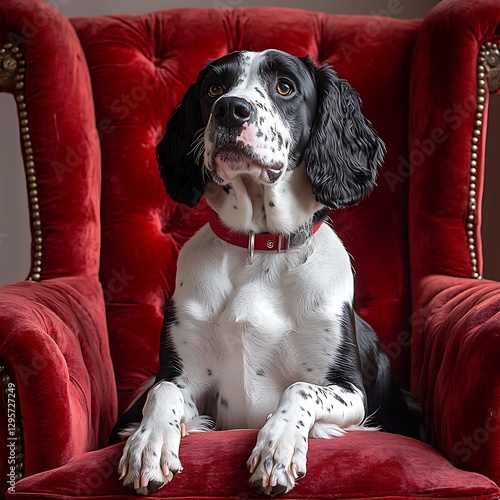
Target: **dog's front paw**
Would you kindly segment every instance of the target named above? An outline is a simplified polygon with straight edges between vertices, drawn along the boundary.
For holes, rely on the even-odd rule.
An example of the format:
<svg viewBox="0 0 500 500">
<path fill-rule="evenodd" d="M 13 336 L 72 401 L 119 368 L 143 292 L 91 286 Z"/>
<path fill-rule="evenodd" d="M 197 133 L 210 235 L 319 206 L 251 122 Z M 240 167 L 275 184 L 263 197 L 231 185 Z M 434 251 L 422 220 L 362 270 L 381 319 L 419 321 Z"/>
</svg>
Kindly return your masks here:
<svg viewBox="0 0 500 500">
<path fill-rule="evenodd" d="M 135 490 L 138 494 L 146 495 L 155 491 L 171 481 L 174 475 L 182 470 L 181 463 L 178 456 L 181 434 L 181 430 L 173 426 L 169 430 L 143 424 L 128 438 L 118 467 L 118 471 L 125 486 Z"/>
<path fill-rule="evenodd" d="M 265 494 L 273 496 L 290 491 L 295 486 L 296 480 L 301 479 L 306 474 L 306 457 L 308 446 L 307 430 L 303 427 L 290 425 L 271 417 L 259 432 L 257 442 L 247 463 L 248 468 L 251 474 L 250 483 Z"/>
</svg>

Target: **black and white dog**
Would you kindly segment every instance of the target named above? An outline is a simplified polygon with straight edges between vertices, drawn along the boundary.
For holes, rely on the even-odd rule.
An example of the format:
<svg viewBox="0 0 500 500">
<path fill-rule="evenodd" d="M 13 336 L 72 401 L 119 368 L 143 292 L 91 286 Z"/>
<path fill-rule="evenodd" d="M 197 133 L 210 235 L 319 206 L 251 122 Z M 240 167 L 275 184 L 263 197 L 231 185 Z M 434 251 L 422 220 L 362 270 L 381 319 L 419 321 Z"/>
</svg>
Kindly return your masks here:
<svg viewBox="0 0 500 500">
<path fill-rule="evenodd" d="M 348 429 L 378 426 L 387 431 L 418 437 L 417 427 L 392 376 L 388 362 L 373 330 L 353 310 L 354 283 L 349 256 L 335 232 L 324 221 L 329 211 L 359 203 L 374 187 L 377 171 L 383 159 L 384 145 L 361 112 L 358 94 L 328 66 L 316 67 L 309 58 L 298 58 L 276 50 L 260 52 L 234 52 L 207 65 L 171 117 L 157 151 L 161 175 L 169 195 L 176 201 L 195 207 L 203 194 L 214 211 L 209 222 L 184 246 L 179 256 L 175 293 L 166 310 L 160 348 L 160 367 L 153 387 L 119 420 L 117 430 L 142 419 L 140 425 L 131 430 L 119 466 L 121 480 L 142 495 L 166 485 L 181 468 L 178 450 L 182 434 L 207 425 L 201 414 L 213 419 L 216 429 L 260 428 L 256 445 L 247 461 L 251 483 L 269 496 L 289 491 L 306 472 L 308 437 L 340 436 Z"/>
</svg>

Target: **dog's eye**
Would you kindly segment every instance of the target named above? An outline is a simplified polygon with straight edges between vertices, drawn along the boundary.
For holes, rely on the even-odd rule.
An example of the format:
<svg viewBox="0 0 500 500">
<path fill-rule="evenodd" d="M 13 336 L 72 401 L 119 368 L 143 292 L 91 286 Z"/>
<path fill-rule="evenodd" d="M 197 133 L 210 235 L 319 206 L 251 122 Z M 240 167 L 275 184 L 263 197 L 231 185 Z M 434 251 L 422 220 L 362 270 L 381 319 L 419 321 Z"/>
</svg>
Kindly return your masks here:
<svg viewBox="0 0 500 500">
<path fill-rule="evenodd" d="M 214 98 L 219 96 L 223 94 L 224 91 L 222 86 L 214 83 L 215 84 L 211 84 L 208 90 L 208 94 L 209 96 Z"/>
<path fill-rule="evenodd" d="M 294 90 L 292 85 L 288 82 L 284 80 L 280 80 L 277 84 L 276 89 L 279 94 L 283 96 L 287 96 L 291 94 Z"/>
</svg>

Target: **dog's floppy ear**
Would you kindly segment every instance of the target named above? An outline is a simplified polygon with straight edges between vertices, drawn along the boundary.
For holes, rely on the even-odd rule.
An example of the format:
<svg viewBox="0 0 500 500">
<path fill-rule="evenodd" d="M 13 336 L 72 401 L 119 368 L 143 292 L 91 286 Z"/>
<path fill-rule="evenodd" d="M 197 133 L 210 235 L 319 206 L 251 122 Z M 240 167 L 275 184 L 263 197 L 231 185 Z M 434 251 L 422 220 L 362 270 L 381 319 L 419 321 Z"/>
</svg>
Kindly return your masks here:
<svg viewBox="0 0 500 500">
<path fill-rule="evenodd" d="M 308 177 L 318 202 L 329 208 L 338 209 L 359 203 L 374 187 L 378 168 L 382 162 L 385 151 L 385 146 L 361 111 L 361 105 L 358 93 L 344 80 L 340 79 L 329 66 L 316 67 L 309 59 L 306 63 L 314 73 L 317 89 L 317 105 L 316 114 L 309 141 L 304 152 L 304 158 Z"/>
<path fill-rule="evenodd" d="M 196 82 L 190 86 L 182 101 L 175 109 L 167 123 L 165 135 L 157 147 L 156 152 L 161 178 L 170 197 L 176 201 L 192 207 L 198 204 L 204 192 L 205 182 L 202 171 L 203 167 L 203 155 L 197 154 L 197 148 L 193 148 L 193 142 L 197 133 L 201 133 L 204 126 L 201 112 L 199 90 L 201 79 L 201 75 Z"/>
</svg>

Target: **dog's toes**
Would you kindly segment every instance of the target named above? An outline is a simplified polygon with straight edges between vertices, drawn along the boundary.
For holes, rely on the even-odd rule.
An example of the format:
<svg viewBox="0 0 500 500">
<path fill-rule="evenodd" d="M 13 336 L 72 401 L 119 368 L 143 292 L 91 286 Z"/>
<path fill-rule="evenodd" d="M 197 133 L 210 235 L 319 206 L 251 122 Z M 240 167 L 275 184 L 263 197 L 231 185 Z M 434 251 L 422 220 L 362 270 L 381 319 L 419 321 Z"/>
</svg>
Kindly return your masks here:
<svg viewBox="0 0 500 500">
<path fill-rule="evenodd" d="M 128 488 L 136 491 L 137 494 L 142 495 L 147 495 L 156 491 L 169 482 L 173 478 L 173 474 L 171 473 L 167 476 L 163 475 L 161 472 L 152 470 L 146 473 L 144 473 L 139 477 L 131 478 L 130 476 L 126 477 L 123 484 Z"/>
<path fill-rule="evenodd" d="M 258 494 L 263 494 L 272 497 L 285 493 L 290 490 L 293 486 L 293 484 L 287 484 L 289 485 L 282 484 L 270 485 L 267 479 L 259 479 L 251 481 L 252 486 L 256 488 Z"/>
<path fill-rule="evenodd" d="M 143 478 L 132 481 L 124 482 L 124 486 L 130 489 L 135 490 L 138 495 L 147 495 L 156 491 L 165 485 L 165 481 L 150 480 L 147 478 Z"/>
<path fill-rule="evenodd" d="M 126 487 L 133 489 L 140 495 L 147 495 L 158 490 L 172 480 L 173 476 L 183 468 L 178 457 L 178 447 L 180 439 L 180 432 L 167 433 L 158 431 L 135 432 L 127 441 L 118 468 L 119 475 Z"/>
<path fill-rule="evenodd" d="M 295 486 L 296 481 L 304 477 L 306 469 L 306 457 L 308 445 L 307 438 L 300 429 L 296 432 L 286 427 L 277 430 L 270 418 L 260 432 L 256 444 L 247 462 L 247 466 L 251 475 L 250 483 L 267 496 L 275 496 L 289 491 Z"/>
<path fill-rule="evenodd" d="M 270 496 L 275 496 L 289 491 L 295 486 L 295 480 L 290 471 L 286 471 L 286 467 L 280 463 L 274 463 L 270 460 L 267 460 L 266 463 L 260 463 L 250 479 L 250 483 L 262 494 Z"/>
</svg>

